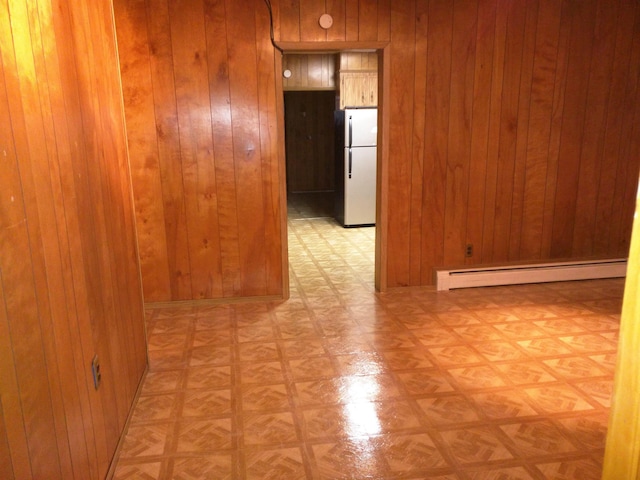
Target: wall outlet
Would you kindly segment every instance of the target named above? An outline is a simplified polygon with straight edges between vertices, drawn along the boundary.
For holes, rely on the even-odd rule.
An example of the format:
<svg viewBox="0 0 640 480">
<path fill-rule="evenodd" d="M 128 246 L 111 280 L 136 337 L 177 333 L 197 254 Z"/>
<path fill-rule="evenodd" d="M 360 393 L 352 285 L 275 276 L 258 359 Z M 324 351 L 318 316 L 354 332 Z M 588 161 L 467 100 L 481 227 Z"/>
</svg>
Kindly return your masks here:
<svg viewBox="0 0 640 480">
<path fill-rule="evenodd" d="M 97 355 L 95 355 L 92 360 L 91 365 L 92 372 L 94 384 L 94 386 L 96 390 L 99 388 L 101 381 L 100 363 Z"/>
<path fill-rule="evenodd" d="M 465 257 L 472 257 L 473 255 L 473 245 L 471 244 L 467 244 L 465 248 Z"/>
</svg>

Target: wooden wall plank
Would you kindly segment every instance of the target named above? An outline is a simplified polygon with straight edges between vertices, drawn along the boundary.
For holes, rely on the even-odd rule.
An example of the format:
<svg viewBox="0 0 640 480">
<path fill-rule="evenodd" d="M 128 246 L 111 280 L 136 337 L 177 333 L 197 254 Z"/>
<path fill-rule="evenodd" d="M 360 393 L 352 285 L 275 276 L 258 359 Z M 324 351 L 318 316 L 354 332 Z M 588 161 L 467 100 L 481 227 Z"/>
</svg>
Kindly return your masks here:
<svg viewBox="0 0 640 480">
<path fill-rule="evenodd" d="M 260 145 L 262 184 L 264 200 L 264 231 L 265 295 L 275 295 L 283 293 L 283 267 L 281 230 L 283 215 L 282 209 L 286 207 L 280 197 L 280 178 L 278 162 L 279 158 L 278 141 L 278 127 L 272 119 L 277 118 L 278 105 L 274 93 L 276 89 L 276 76 L 281 77 L 274 61 L 272 46 L 262 40 L 268 35 L 268 22 L 263 10 L 256 10 L 255 20 L 256 34 L 258 102 L 260 129 Z M 331 111 L 320 113 L 321 118 L 331 118 Z M 320 141 L 328 145 L 333 143 L 328 137 Z M 320 66 L 320 78 L 324 73 L 325 69 Z M 324 55 L 320 60 L 325 61 Z M 335 65 L 333 61 L 328 64 Z"/>
<path fill-rule="evenodd" d="M 31 463 L 31 472 L 34 477 L 62 478 L 64 472 L 59 449 L 66 447 L 58 442 L 59 429 L 57 411 L 58 405 L 49 388 L 50 372 L 47 368 L 47 354 L 51 355 L 42 325 L 51 321 L 51 306 L 46 295 L 47 281 L 43 267 L 45 262 L 44 246 L 39 234 L 50 226 L 46 202 L 50 200 L 50 190 L 47 178 L 38 171 L 38 158 L 48 159 L 38 90 L 35 60 L 37 41 L 32 44 L 28 7 L 25 1 L 9 1 L 8 10 L 12 39 L 2 45 L 12 45 L 11 53 L 5 48 L 2 52 L 2 61 L 10 74 L 5 77 L 8 101 L 8 113 L 12 123 L 16 156 L 20 161 L 19 177 L 20 193 L 17 198 L 24 198 L 24 221 L 4 227 L 0 244 L 4 259 L 0 268 L 5 285 L 28 286 L 32 288 L 13 288 L 5 290 L 5 306 L 9 319 L 9 327 L 22 413 L 30 457 L 43 460 Z M 39 203 L 35 188 L 43 188 L 43 201 Z M 30 262 L 22 261 L 25 252 L 29 252 Z M 56 247 L 54 238 L 50 246 Z M 55 388 L 59 379 L 55 378 Z"/>
<path fill-rule="evenodd" d="M 82 252 L 90 248 L 92 255 L 72 255 L 70 259 L 73 278 L 74 303 L 78 320 L 78 329 L 72 329 L 74 334 L 70 339 L 74 345 L 82 345 L 81 351 L 75 350 L 76 375 L 78 379 L 78 393 L 82 402 L 82 421 L 87 438 L 86 443 L 89 454 L 91 477 L 100 476 L 100 466 L 108 462 L 108 443 L 101 395 L 91 395 L 88 389 L 93 389 L 90 371 L 86 368 L 96 351 L 96 341 L 101 337 L 94 325 L 101 316 L 98 298 L 102 289 L 100 285 L 100 259 L 93 248 L 98 242 L 93 225 L 93 213 L 86 205 L 94 205 L 91 192 L 95 187 L 90 181 L 93 162 L 87 162 L 88 150 L 81 113 L 86 106 L 83 102 L 82 88 L 78 88 L 82 77 L 76 67 L 76 57 L 80 48 L 83 59 L 88 57 L 83 49 L 87 47 L 87 41 L 78 41 L 78 37 L 85 39 L 84 33 L 73 21 L 73 16 L 67 3 L 59 2 L 54 7 L 60 14 L 53 16 L 57 38 L 68 38 L 72 32 L 74 42 L 57 42 L 62 90 L 67 113 L 65 120 L 69 133 L 69 156 L 60 160 L 65 165 L 60 169 L 64 179 L 61 183 L 65 189 L 64 195 L 69 247 L 69 252 Z"/>
<path fill-rule="evenodd" d="M 403 74 L 395 77 L 391 84 L 390 94 L 394 99 L 390 106 L 389 116 L 406 118 L 406 124 L 390 124 L 389 140 L 395 147 L 395 155 L 390 159 L 389 170 L 389 183 L 390 195 L 398 200 L 397 208 L 394 204 L 392 215 L 389 216 L 389 233 L 388 242 L 389 248 L 397 253 L 389 263 L 390 274 L 395 280 L 393 286 L 410 285 L 410 234 L 411 224 L 410 197 L 411 169 L 412 139 L 413 133 L 413 113 L 412 109 L 413 97 L 413 80 L 414 55 L 411 49 L 415 41 L 415 18 L 413 8 L 409 11 L 406 6 L 394 4 L 391 11 L 392 30 L 395 32 L 390 53 L 392 72 L 402 70 Z"/>
<path fill-rule="evenodd" d="M 386 42 L 390 41 L 391 34 L 390 33 L 390 6 L 391 0 L 378 0 L 378 17 L 377 21 L 378 25 L 378 35 L 377 40 L 382 42 Z"/>
<path fill-rule="evenodd" d="M 224 2 L 206 1 L 205 6 L 210 97 L 212 120 L 213 150 L 215 159 L 216 177 L 216 188 L 220 204 L 226 207 L 218 210 L 218 219 L 220 226 L 220 244 L 222 263 L 223 296 L 228 297 L 239 296 L 241 291 L 240 264 L 240 243 L 238 227 L 238 214 L 236 200 L 237 192 L 235 167 L 233 157 L 233 144 L 230 132 L 231 118 L 229 72 L 227 63 L 228 47 Z"/>
<path fill-rule="evenodd" d="M 489 133 L 491 96 L 486 94 L 491 91 L 491 82 L 492 78 L 495 34 L 496 10 L 496 1 L 480 1 L 478 4 L 476 49 L 473 90 L 473 111 L 471 129 L 471 145 L 469 171 L 469 185 L 466 227 L 466 244 L 472 245 L 474 252 L 473 256 L 465 258 L 465 263 L 470 264 L 477 263 L 478 258 L 482 259 L 483 229 L 483 224 L 485 204 L 485 177 L 488 160 L 487 156 Z"/>
<path fill-rule="evenodd" d="M 428 266 L 442 263 L 444 258 L 444 241 L 447 167 L 449 126 L 450 81 L 452 59 L 450 50 L 452 39 L 452 18 L 453 12 L 451 3 L 435 0 L 430 0 L 428 14 L 428 48 L 426 84 L 425 158 L 423 176 L 424 183 L 422 229 L 422 261 L 421 282 L 428 283 L 434 274 Z"/>
<path fill-rule="evenodd" d="M 450 111 L 448 129 L 448 147 L 444 236 L 444 263 L 449 264 L 463 264 L 465 258 L 466 222 L 468 205 L 471 141 L 471 129 L 473 110 L 473 91 L 478 11 L 478 2 L 473 0 L 455 2 L 452 15 L 451 40 Z"/>
<path fill-rule="evenodd" d="M 638 186 L 635 181 L 640 164 L 640 159 L 636 154 L 639 145 L 622 140 L 629 138 L 639 138 L 633 136 L 637 129 L 633 122 L 638 120 L 638 109 L 637 102 L 640 98 L 640 51 L 640 13 L 636 2 L 636 9 L 633 41 L 627 82 L 625 90 L 627 98 L 634 99 L 629 105 L 636 105 L 635 109 L 629 106 L 622 111 L 622 126 L 620 139 L 624 142 L 620 149 L 620 159 L 618 164 L 616 184 L 616 195 L 613 206 L 614 212 L 610 219 L 611 225 L 611 244 L 610 248 L 623 256 L 627 254 L 628 244 L 624 239 L 630 235 L 631 225 L 625 219 L 632 215 L 635 210 L 631 205 L 635 198 Z"/>
<path fill-rule="evenodd" d="M 186 203 L 188 238 L 190 257 L 192 298 L 209 298 L 222 296 L 222 270 L 219 239 L 218 207 L 211 127 L 210 97 L 203 1 L 189 3 L 173 2 L 169 4 L 173 58 L 183 174 Z"/>
<path fill-rule="evenodd" d="M 252 11 L 232 0 L 226 0 L 226 5 L 228 40 L 229 44 L 229 70 L 233 149 L 236 166 L 237 203 L 239 223 L 240 251 L 240 261 L 243 296 L 266 295 L 265 220 L 264 190 L 260 152 L 260 129 L 258 93 L 258 80 L 255 24 Z M 254 0 L 256 6 L 259 0 Z"/>
<path fill-rule="evenodd" d="M 553 98 L 551 128 L 544 207 L 542 243 L 542 259 L 552 259 L 551 252 L 553 241 L 553 228 L 555 211 L 554 207 L 557 195 L 558 166 L 560 161 L 560 149 L 567 79 L 569 60 L 569 45 L 571 34 L 570 28 L 561 28 L 568 25 L 567 19 L 570 15 L 570 7 L 569 2 L 563 2 L 561 10 L 561 17 L 560 21 L 561 29 L 559 35 L 556 70 L 556 77 Z"/>
<path fill-rule="evenodd" d="M 571 256 L 575 223 L 581 151 L 584 138 L 584 125 L 588 87 L 588 74 L 592 51 L 593 35 L 595 24 L 595 2 L 570 2 L 570 7 L 568 20 L 571 25 L 571 36 L 569 42 L 569 53 L 565 99 L 563 112 L 562 133 L 559 153 L 557 193 L 555 201 L 553 231 L 553 240 L 550 255 L 555 258 L 565 258 Z"/>
<path fill-rule="evenodd" d="M 22 128 L 22 123 L 14 126 L 12 122 L 0 122 L 0 144 L 4 160 L 0 182 L 0 187 L 4 194 L 3 199 L 10 198 L 10 202 L 4 201 L 0 203 L 0 298 L 1 302 L 0 307 L 0 405 L 4 422 L 4 433 L 8 449 L 2 452 L 0 462 L 14 477 L 21 478 L 33 478 L 29 458 L 29 440 L 23 424 L 24 420 L 21 401 L 20 387 L 16 365 L 20 358 L 16 359 L 12 344 L 10 314 L 6 288 L 15 289 L 18 283 L 10 283 L 14 280 L 4 272 L 7 264 L 16 260 L 8 255 L 19 249 L 20 258 L 28 248 L 24 231 L 26 227 L 25 208 L 21 193 L 22 187 L 20 180 L 16 148 L 13 130 L 17 127 Z M 9 92 L 6 85 L 7 81 L 12 82 L 11 75 L 14 70 L 6 71 L 14 65 L 3 56 L 0 62 L 0 109 L 7 114 L 10 121 Z M 0 41 L 6 46 L 0 54 L 9 52 L 9 46 L 13 47 L 13 42 L 9 35 L 10 29 L 8 4 L 3 0 L 0 4 Z"/>
<path fill-rule="evenodd" d="M 599 4 L 596 13 L 595 28 L 593 34 L 594 41 L 589 74 L 583 145 L 581 153 L 578 183 L 578 196 L 576 204 L 576 217 L 573 234 L 572 252 L 579 256 L 592 256 L 594 249 L 594 238 L 590 233 L 595 229 L 596 208 L 599 192 L 599 181 L 601 166 L 601 157 L 604 144 L 606 113 L 615 47 L 615 33 L 618 7 L 616 1 L 605 5 Z"/>
<path fill-rule="evenodd" d="M 345 41 L 358 41 L 359 35 L 359 0 L 345 0 Z"/>
<path fill-rule="evenodd" d="M 333 25 L 327 32 L 327 41 L 344 41 L 346 37 L 346 17 L 345 12 L 346 6 L 345 4 L 346 0 L 325 0 L 326 13 L 332 16 L 333 20 Z"/>
<path fill-rule="evenodd" d="M 519 118 L 520 78 L 522 63 L 526 10 L 512 3 L 508 8 L 506 34 L 504 38 L 505 48 L 500 119 L 497 167 L 497 175 L 493 232 L 493 244 L 491 260 L 495 262 L 503 262 L 509 260 L 509 248 L 511 232 L 510 228 L 513 211 L 512 206 L 514 190 L 514 177 L 517 134 Z"/>
<path fill-rule="evenodd" d="M 301 15 L 300 4 L 301 0 L 281 0 L 277 2 L 271 2 L 275 11 L 277 8 L 278 23 L 280 34 L 278 38 L 281 41 L 301 41 L 301 29 L 300 25 Z"/>
<path fill-rule="evenodd" d="M 524 199 L 519 256 L 524 260 L 542 258 L 542 244 L 544 209 L 547 184 L 547 173 L 549 166 L 549 146 L 554 88 L 556 76 L 556 62 L 561 13 L 561 4 L 553 0 L 540 0 L 539 8 L 531 90 L 531 103 L 529 115 L 524 186 Z"/>
<path fill-rule="evenodd" d="M 415 132 L 413 136 L 411 168 L 411 214 L 410 247 L 409 255 L 411 260 L 409 272 L 409 283 L 414 284 L 419 284 L 421 280 L 422 268 L 421 262 L 422 212 L 423 197 L 424 193 L 422 188 L 424 166 L 426 107 L 426 98 L 427 86 L 425 81 L 427 69 L 428 39 L 428 13 L 429 1 L 416 1 L 416 12 L 414 70 L 414 91 L 413 95 L 414 111 L 413 127 Z"/>
<path fill-rule="evenodd" d="M 167 240 L 169 236 L 165 230 L 165 214 L 163 202 L 156 202 L 163 194 L 162 175 L 160 168 L 154 106 L 153 87 L 149 54 L 149 41 L 146 28 L 138 28 L 139 25 L 146 25 L 147 10 L 144 0 L 133 2 L 123 2 L 122 7 L 118 9 L 118 22 L 123 38 L 119 48 L 124 52 L 121 68 L 123 81 L 127 120 L 129 128 L 129 154 L 133 157 L 138 157 L 142 160 L 134 162 L 135 168 L 132 172 L 136 187 L 135 194 L 136 217 L 140 219 L 138 226 L 138 236 L 140 240 L 140 260 L 143 273 L 145 294 L 150 298 L 164 298 L 171 293 L 171 289 L 167 247 Z"/>
<path fill-rule="evenodd" d="M 482 247 L 478 260 L 481 263 L 491 263 L 493 259 L 493 245 L 496 210 L 496 202 L 498 175 L 498 162 L 500 143 L 500 122 L 502 107 L 503 84 L 507 25 L 507 17 L 510 2 L 498 0 L 496 10 L 492 79 L 490 94 L 490 114 L 487 144 L 487 163 L 486 172 L 484 177 L 485 187 Z"/>
<path fill-rule="evenodd" d="M 325 0 L 308 0 L 300 3 L 300 15 L 299 19 L 300 23 L 300 41 L 319 41 L 326 40 L 327 36 L 327 31 L 320 27 L 319 23 L 319 19 L 325 12 Z"/>
<path fill-rule="evenodd" d="M 171 42 L 169 9 L 167 0 L 148 0 L 146 12 L 153 100 L 155 120 L 156 138 L 164 216 L 165 240 L 157 239 L 159 243 L 166 243 L 166 261 L 172 298 L 183 300 L 192 298 L 190 267 L 190 250 L 188 246 L 188 236 L 183 178 L 183 168 L 180 155 L 180 142 L 172 46 Z M 145 285 L 145 297 L 148 301 L 161 300 L 168 297 L 157 294 L 148 293 Z M 129 37 L 128 33 L 119 31 L 120 42 L 127 42 Z M 134 182 L 134 187 L 146 189 L 145 182 Z M 140 24 L 131 26 L 139 30 L 145 30 L 141 17 Z M 141 229 L 139 216 L 137 230 Z M 136 161 L 132 161 L 132 166 L 138 166 Z M 154 275 L 161 275 L 161 272 L 155 271 Z"/>
<path fill-rule="evenodd" d="M 514 185 L 513 189 L 511 223 L 510 228 L 511 234 L 509 240 L 509 259 L 520 259 L 520 249 L 522 233 L 523 215 L 525 204 L 528 200 L 525 196 L 526 161 L 531 104 L 531 96 L 533 77 L 533 71 L 535 51 L 535 44 L 537 33 L 538 1 L 527 2 L 524 30 L 521 71 L 520 75 L 518 108 L 514 165 Z"/>
<path fill-rule="evenodd" d="M 378 37 L 378 4 L 377 0 L 359 0 L 358 3 L 359 7 L 358 16 L 358 41 L 376 41 Z"/>
<path fill-rule="evenodd" d="M 637 3 L 628 1 L 620 1 L 616 23 L 616 34 L 614 51 L 611 58 L 613 62 L 611 76 L 609 80 L 609 93 L 604 130 L 602 161 L 600 172 L 598 188 L 598 203 L 595 214 L 594 235 L 594 255 L 601 255 L 610 250 L 610 238 L 609 231 L 613 204 L 616 197 L 616 180 L 618 165 L 621 160 L 620 149 L 622 145 L 620 134 L 622 129 L 623 115 L 619 114 L 624 108 L 628 70 L 630 63 L 633 42 L 635 15 Z"/>
</svg>

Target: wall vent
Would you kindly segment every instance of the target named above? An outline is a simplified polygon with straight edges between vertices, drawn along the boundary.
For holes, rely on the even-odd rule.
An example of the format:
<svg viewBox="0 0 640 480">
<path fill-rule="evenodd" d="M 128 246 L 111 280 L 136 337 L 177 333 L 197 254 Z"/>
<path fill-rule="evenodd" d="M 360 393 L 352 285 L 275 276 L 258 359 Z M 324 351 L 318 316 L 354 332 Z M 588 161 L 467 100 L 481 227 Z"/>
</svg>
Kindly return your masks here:
<svg viewBox="0 0 640 480">
<path fill-rule="evenodd" d="M 537 283 L 622 277 L 626 276 L 627 259 L 615 259 L 611 260 L 534 264 L 446 270 L 436 270 L 436 285 L 438 291 L 462 288 Z"/>
</svg>

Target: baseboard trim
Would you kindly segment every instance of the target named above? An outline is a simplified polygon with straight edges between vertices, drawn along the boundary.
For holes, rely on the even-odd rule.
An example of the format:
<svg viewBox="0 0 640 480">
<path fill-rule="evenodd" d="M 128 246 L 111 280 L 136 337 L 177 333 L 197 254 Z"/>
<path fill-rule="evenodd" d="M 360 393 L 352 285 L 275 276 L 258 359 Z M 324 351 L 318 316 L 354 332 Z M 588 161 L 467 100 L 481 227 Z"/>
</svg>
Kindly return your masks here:
<svg viewBox="0 0 640 480">
<path fill-rule="evenodd" d="M 445 269 L 436 271 L 436 285 L 438 291 L 463 288 L 536 283 L 626 277 L 627 258 L 607 260 L 579 261 L 550 263 L 530 264 L 461 269 Z"/>
</svg>

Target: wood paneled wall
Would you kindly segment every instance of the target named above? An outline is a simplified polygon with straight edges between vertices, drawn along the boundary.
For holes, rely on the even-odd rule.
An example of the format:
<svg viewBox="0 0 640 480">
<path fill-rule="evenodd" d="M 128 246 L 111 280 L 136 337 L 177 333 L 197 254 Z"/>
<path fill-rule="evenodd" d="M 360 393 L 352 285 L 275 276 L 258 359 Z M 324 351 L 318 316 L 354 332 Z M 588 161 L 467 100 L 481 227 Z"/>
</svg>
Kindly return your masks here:
<svg viewBox="0 0 640 480">
<path fill-rule="evenodd" d="M 277 101 L 275 83 L 274 50 L 269 40 L 269 15 L 263 1 L 155 0 L 115 0 L 115 7 L 139 240 L 145 301 L 159 301 L 283 295 L 283 243 L 286 239 L 281 227 L 282 175 L 278 142 L 283 133 L 278 131 L 276 121 Z"/>
<path fill-rule="evenodd" d="M 277 38 L 290 44 L 300 42 L 347 41 L 389 40 L 390 84 L 385 109 L 390 115 L 388 174 L 384 188 L 388 188 L 387 271 L 388 286 L 432 284 L 434 267 L 590 257 L 623 257 L 627 255 L 640 160 L 640 3 L 629 0 L 544 0 L 530 1 L 484 0 L 325 1 L 319 0 L 276 1 L 279 8 Z M 313 22 L 326 11 L 334 16 L 334 26 L 327 32 Z M 467 244 L 473 245 L 474 255 L 467 259 L 463 253 Z"/>
<path fill-rule="evenodd" d="M 381 224 L 387 286 L 432 284 L 434 267 L 574 258 L 627 256 L 638 169 L 640 137 L 638 74 L 640 66 L 640 6 L 635 0 L 337 0 L 272 0 L 276 41 L 318 51 L 356 49 L 363 42 L 386 44 L 384 64 L 389 66 L 388 95 L 381 107 L 389 126 L 384 184 L 388 222 Z M 200 0 L 117 0 L 116 8 L 145 296 L 148 301 L 266 295 L 283 293 L 282 247 L 287 244 L 281 214 L 283 196 L 280 145 L 277 89 L 281 79 L 273 77 L 279 54 L 270 44 L 268 14 L 263 0 L 244 2 Z M 326 31 L 317 24 L 323 12 L 333 15 L 334 25 Z M 466 244 L 473 244 L 473 257 L 464 257 Z"/>
<path fill-rule="evenodd" d="M 291 74 L 290 78 L 283 78 L 283 91 L 336 90 L 336 54 L 293 54 L 291 55 L 284 55 L 282 59 L 282 71 L 290 70 Z"/>
<path fill-rule="evenodd" d="M 68 2 L 61 0 L 0 0 L 0 263 L 0 476 L 4 479 L 102 479 L 106 474 L 146 365 L 143 309 L 135 235 L 135 225 L 111 3 L 107 0 Z M 90 361 L 97 353 L 102 370 L 102 386 L 94 390 Z"/>
</svg>

